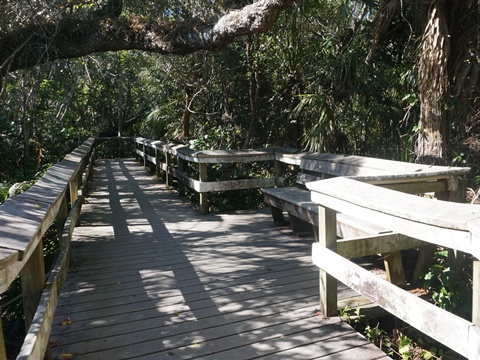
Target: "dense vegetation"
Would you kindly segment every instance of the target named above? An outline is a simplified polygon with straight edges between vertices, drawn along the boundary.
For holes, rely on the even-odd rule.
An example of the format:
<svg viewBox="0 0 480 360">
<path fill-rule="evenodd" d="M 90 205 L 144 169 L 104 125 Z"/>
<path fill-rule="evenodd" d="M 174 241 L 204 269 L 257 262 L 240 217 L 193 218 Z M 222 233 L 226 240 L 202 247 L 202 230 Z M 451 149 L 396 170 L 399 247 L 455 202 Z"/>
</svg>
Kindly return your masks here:
<svg viewBox="0 0 480 360">
<path fill-rule="evenodd" d="M 429 131 L 425 123 L 440 115 L 438 127 L 442 135 L 434 161 L 476 165 L 480 146 L 476 135 L 479 118 L 479 5 L 477 0 L 462 1 L 463 7 L 444 1 L 352 0 L 318 1 L 301 0 L 290 5 L 268 32 L 254 31 L 249 35 L 231 40 L 231 44 L 215 52 L 198 51 L 186 56 L 158 55 L 158 51 L 124 50 L 94 53 L 51 61 L 38 57 L 36 67 L 16 56 L 2 64 L 2 82 L 0 102 L 0 151 L 4 159 L 0 165 L 0 181 L 10 183 L 30 177 L 57 160 L 87 136 L 116 135 L 139 135 L 169 138 L 207 148 L 235 148 L 280 145 L 307 148 L 313 150 L 362 154 L 411 161 L 416 159 L 428 160 L 419 145 Z M 145 15 L 172 26 L 213 23 L 232 8 L 241 8 L 246 1 L 198 2 L 153 1 L 149 2 L 59 1 L 39 2 L 2 2 L 0 43 L 7 44 L 9 37 L 31 28 L 47 30 L 55 21 L 76 19 L 78 25 L 115 19 L 145 19 Z M 447 22 L 437 26 L 437 39 L 442 30 L 449 48 L 436 47 L 428 37 L 439 20 Z M 426 54 L 448 60 L 445 70 L 428 68 Z M 433 22 L 428 17 L 447 10 L 456 10 Z M 17 53 L 33 45 L 17 41 Z M 24 51 L 23 56 L 35 57 L 36 53 Z M 45 52 L 52 51 L 48 44 L 41 44 Z M 265 3 L 289 3 L 280 1 L 261 1 Z M 439 91 L 436 87 L 439 81 L 444 85 Z M 424 100 L 427 94 L 438 98 Z"/>
<path fill-rule="evenodd" d="M 89 136 L 140 136 L 170 139 L 201 149 L 231 149 L 278 145 L 320 151 L 358 154 L 407 161 L 467 165 L 473 168 L 470 185 L 475 190 L 480 184 L 478 165 L 480 161 L 480 0 L 260 0 L 183 1 L 175 0 L 138 1 L 104 0 L 41 0 L 19 1 L 0 0 L 0 202 L 11 192 L 19 191 Z M 442 272 L 428 275 L 446 287 Z M 451 308 L 463 302 L 454 297 Z"/>
</svg>

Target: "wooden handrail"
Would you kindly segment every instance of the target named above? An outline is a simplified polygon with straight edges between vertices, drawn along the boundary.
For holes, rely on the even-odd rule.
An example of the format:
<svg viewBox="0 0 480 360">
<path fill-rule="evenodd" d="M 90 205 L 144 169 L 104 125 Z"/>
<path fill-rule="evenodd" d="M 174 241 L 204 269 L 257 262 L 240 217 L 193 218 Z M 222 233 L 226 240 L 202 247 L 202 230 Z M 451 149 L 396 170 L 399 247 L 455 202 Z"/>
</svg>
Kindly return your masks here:
<svg viewBox="0 0 480 360">
<path fill-rule="evenodd" d="M 59 272 L 65 273 L 68 266 L 68 251 L 71 234 L 83 200 L 85 185 L 91 170 L 94 156 L 94 139 L 90 138 L 59 162 L 48 170 L 45 175 L 26 192 L 8 199 L 0 208 L 0 274 L 1 278 L 0 292 L 5 292 L 20 273 L 22 280 L 22 291 L 25 321 L 28 332 L 24 347 L 35 349 L 19 357 L 23 359 L 40 359 L 48 347 L 50 328 L 59 290 L 63 282 L 62 278 L 54 276 Z M 59 259 L 61 268 L 57 264 L 47 282 L 45 278 L 42 237 L 55 220 L 57 223 L 61 240 L 61 251 Z M 6 358 L 3 336 L 0 340 L 0 359 Z M 50 288 L 47 296 L 43 290 Z M 70 204 L 66 203 L 69 196 Z"/>
<path fill-rule="evenodd" d="M 200 194 L 200 203 L 199 207 L 201 213 L 208 213 L 208 192 L 261 188 L 264 187 L 283 186 L 283 178 L 276 178 L 273 174 L 267 177 L 252 179 L 213 181 L 208 181 L 207 164 L 242 163 L 269 161 L 274 162 L 276 148 L 244 150 L 218 150 L 196 151 L 185 145 L 173 143 L 168 143 L 141 138 L 135 138 L 135 150 L 139 161 L 143 161 L 144 167 L 149 167 L 159 176 L 163 171 L 167 185 L 172 185 L 172 177 L 176 178 L 180 183 L 194 190 Z M 198 165 L 198 179 L 192 178 L 184 171 L 188 162 Z M 182 192 L 182 186 L 179 190 Z"/>
<path fill-rule="evenodd" d="M 327 316 L 337 312 L 336 299 L 336 278 L 382 307 L 389 312 L 436 340 L 469 359 L 478 359 L 480 355 L 480 290 L 480 268 L 478 260 L 480 256 L 480 237 L 475 226 L 480 220 L 480 208 L 474 205 L 464 204 L 433 200 L 399 192 L 346 178 L 336 178 L 306 184 L 312 192 L 312 200 L 319 205 L 321 229 L 318 243 L 313 245 L 312 252 L 313 262 L 321 268 L 321 309 Z M 375 223 L 380 223 L 387 229 L 433 244 L 451 249 L 459 250 L 475 257 L 473 275 L 473 308 L 472 321 L 468 321 L 435 306 L 373 275 L 337 253 L 336 233 L 331 229 L 335 222 L 337 212 Z"/>
<path fill-rule="evenodd" d="M 419 193 L 429 191 L 448 192 L 451 201 L 457 201 L 462 197 L 463 191 L 459 179 L 471 170 L 467 167 L 450 167 L 425 165 L 350 155 L 345 155 L 305 152 L 298 149 L 275 147 L 262 149 L 236 150 L 194 150 L 186 145 L 143 138 L 134 138 L 136 158 L 146 167 L 150 167 L 159 177 L 163 171 L 167 185 L 171 185 L 173 177 L 177 179 L 182 186 L 184 185 L 200 193 L 200 210 L 203 214 L 208 212 L 208 192 L 267 187 L 283 186 L 284 182 L 283 165 L 293 165 L 299 167 L 305 183 L 313 180 L 317 172 L 330 176 L 337 176 L 348 177 L 371 183 L 380 184 L 390 188 L 413 193 Z M 259 179 L 208 181 L 207 164 L 244 163 L 270 161 L 274 162 L 275 173 Z M 191 178 L 184 171 L 188 162 L 198 164 L 198 179 Z"/>
</svg>

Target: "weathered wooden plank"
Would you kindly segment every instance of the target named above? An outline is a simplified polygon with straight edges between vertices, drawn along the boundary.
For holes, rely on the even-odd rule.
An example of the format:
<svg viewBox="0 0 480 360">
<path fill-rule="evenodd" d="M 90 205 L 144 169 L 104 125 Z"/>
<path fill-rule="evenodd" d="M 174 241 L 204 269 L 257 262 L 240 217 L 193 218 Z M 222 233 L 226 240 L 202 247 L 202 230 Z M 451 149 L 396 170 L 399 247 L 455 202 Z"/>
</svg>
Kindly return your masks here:
<svg viewBox="0 0 480 360">
<path fill-rule="evenodd" d="M 242 163 L 251 162 L 266 161 L 270 161 L 274 160 L 274 154 L 275 148 L 264 148 L 266 149 L 238 150 L 208 150 L 196 152 L 194 156 L 198 159 L 197 162 L 204 163 L 210 163 L 214 164 L 223 163 Z"/>
<path fill-rule="evenodd" d="M 348 178 L 373 184 L 380 185 L 385 188 L 401 192 L 413 194 L 418 194 L 430 192 L 444 192 L 449 190 L 449 184 L 444 175 L 428 177 L 424 175 L 421 179 L 405 174 L 400 177 L 398 176 L 384 176 L 380 177 L 360 176 L 353 176 Z M 332 177 L 333 175 L 328 176 L 325 174 L 319 173 L 315 174 L 301 173 L 297 177 L 297 182 L 304 185 L 309 182 L 312 182 Z M 429 180 L 424 178 L 431 178 Z"/>
<path fill-rule="evenodd" d="M 438 245 L 470 253 L 476 256 L 480 256 L 480 248 L 476 248 L 477 244 L 471 241 L 471 234 L 467 231 L 463 231 L 436 226 L 414 221 L 414 220 L 403 219 L 396 216 L 373 210 L 324 195 L 318 193 L 314 193 L 313 197 L 315 201 L 339 211 L 373 222 L 380 223 L 393 231 L 428 242 L 434 243 Z"/>
<path fill-rule="evenodd" d="M 12 265 L 18 261 L 19 261 L 19 252 L 15 250 L 6 249 L 0 248 L 0 278 L 3 278 L 2 273 L 6 271 L 10 265 Z"/>
<path fill-rule="evenodd" d="M 417 297 L 383 280 L 345 259 L 336 253 L 319 244 L 313 244 L 312 251 L 313 262 L 318 266 L 353 289 L 366 296 L 374 302 L 404 321 L 453 350 L 464 356 L 469 356 L 469 333 L 473 324 Z M 476 355 L 480 354 L 480 348 L 476 348 Z M 446 322 L 449 326 L 445 327 Z"/>
<path fill-rule="evenodd" d="M 128 195 L 126 188 L 115 186 L 117 180 L 107 175 L 109 198 L 103 198 L 103 191 L 92 191 L 84 211 L 95 212 L 97 208 L 103 213 L 98 218 L 101 224 L 90 221 L 75 231 L 76 265 L 64 288 L 54 323 L 70 317 L 73 324 L 63 327 L 55 324 L 51 339 L 62 344 L 54 350 L 54 356 L 60 353 L 75 353 L 75 359 L 98 358 L 156 358 L 167 356 L 207 358 L 237 353 L 247 354 L 261 346 L 263 357 L 284 351 L 293 358 L 300 358 L 308 352 L 311 358 L 318 356 L 325 334 L 352 334 L 344 344 L 331 342 L 331 348 L 352 348 L 365 340 L 345 324 L 338 326 L 338 318 L 324 319 L 320 316 L 312 316 L 318 304 L 318 274 L 308 255 L 311 240 L 292 238 L 289 234 L 271 227 L 268 214 L 256 212 L 199 216 L 163 187 L 155 184 L 157 194 L 152 197 L 152 187 L 132 183 Z M 353 292 L 340 285 L 341 298 L 348 297 L 351 306 L 365 302 L 353 298 Z M 379 351 L 367 359 L 382 357 Z M 105 187 L 104 181 L 91 183 Z M 103 260 L 98 264 L 94 263 L 96 258 Z M 141 209 L 142 219 L 136 214 Z"/>
<path fill-rule="evenodd" d="M 201 191 L 204 189 L 201 189 L 203 186 L 208 180 L 207 168 L 207 164 L 205 163 L 201 163 L 198 165 L 199 171 L 199 198 L 200 196 L 199 203 L 199 209 L 201 214 L 206 214 L 209 212 L 208 197 L 208 192 L 204 191 Z"/>
<path fill-rule="evenodd" d="M 324 316 L 337 316 L 337 283 L 336 279 L 322 269 L 319 269 L 320 310 Z M 335 252 L 337 248 L 336 223 L 336 213 L 330 209 L 319 206 L 318 212 L 319 214 L 319 223 L 318 242 L 322 247 L 326 247 Z"/>
<path fill-rule="evenodd" d="M 303 152 L 297 149 L 298 150 L 294 150 L 288 149 L 286 152 L 282 149 L 277 149 L 275 152 L 275 160 L 279 161 L 286 164 L 294 165 L 298 166 L 300 165 L 303 158 L 304 157 L 308 154 L 307 152 Z"/>
<path fill-rule="evenodd" d="M 312 196 L 313 201 L 317 197 L 317 193 L 321 193 L 345 202 L 347 202 L 376 211 L 389 214 L 398 218 L 419 222 L 440 227 L 462 230 L 468 230 L 467 222 L 480 218 L 480 210 L 473 206 L 467 206 L 464 204 L 445 202 L 439 203 L 429 199 L 402 193 L 345 178 L 334 178 L 308 184 L 308 188 L 316 193 Z"/>
<path fill-rule="evenodd" d="M 293 187 L 286 188 L 267 188 L 261 189 L 264 195 L 264 199 L 266 203 L 277 209 L 281 209 L 293 215 L 298 218 L 302 219 L 317 227 L 318 227 L 318 205 L 312 201 L 310 192 Z M 390 232 L 391 231 L 366 221 L 361 221 L 354 217 L 343 214 L 337 214 L 337 236 L 344 238 L 357 237 Z"/>
<path fill-rule="evenodd" d="M 383 182 L 377 181 L 369 182 L 373 184 L 378 184 L 383 187 L 389 189 L 405 193 L 414 194 L 421 194 L 425 193 L 432 192 L 448 191 L 449 187 L 448 181 L 444 179 L 440 178 L 440 179 L 429 180 L 425 181 L 417 181 L 402 183 L 403 182 L 393 183 L 387 183 L 388 179 Z"/>
<path fill-rule="evenodd" d="M 261 178 L 259 179 L 246 179 L 234 180 L 220 181 L 216 182 L 212 181 L 200 184 L 199 188 L 201 192 L 228 191 L 229 190 L 252 189 L 267 187 L 271 187 L 275 186 L 276 182 L 275 178 Z"/>
<path fill-rule="evenodd" d="M 419 240 L 396 233 L 389 233 L 385 234 L 375 235 L 370 236 L 344 239 L 337 239 L 337 253 L 348 259 L 383 253 L 389 253 L 395 251 L 410 249 L 426 244 Z"/>
<path fill-rule="evenodd" d="M 7 359 L 6 352 L 5 341 L 3 331 L 3 327 L 1 317 L 0 318 L 0 359 L 5 360 L 3 359 Z"/>
<path fill-rule="evenodd" d="M 378 356 L 378 349 L 374 345 L 370 343 L 370 344 L 353 348 L 338 352 L 334 354 L 325 356 L 320 358 L 323 360 L 353 360 L 351 359 L 360 360 L 364 360 L 371 359 L 375 356 Z M 384 360 L 391 359 L 389 356 L 385 355 L 384 356 L 376 357 L 375 360 Z"/>
<path fill-rule="evenodd" d="M 81 203 L 77 202 L 71 212 L 64 225 L 64 230 L 61 237 L 60 248 L 61 250 L 43 290 L 41 298 L 21 349 L 17 358 L 19 360 L 25 360 L 29 359 L 34 360 L 42 358 L 49 347 L 50 334 L 54 315 L 60 293 L 66 278 L 70 262 L 70 242 L 73 229 L 79 215 L 78 209 Z"/>
<path fill-rule="evenodd" d="M 480 262 L 478 259 L 474 259 L 473 263 L 472 278 L 473 285 L 472 294 L 472 322 L 478 326 L 480 326 Z"/>
<path fill-rule="evenodd" d="M 37 243 L 33 238 L 39 238 L 48 227 L 44 219 L 48 212 L 49 204 L 41 202 L 27 203 L 16 201 L 14 197 L 7 200 L 3 205 L 0 211 L 0 243 L 3 248 L 17 250 L 21 261 L 28 252 L 31 247 L 36 247 Z"/>
<path fill-rule="evenodd" d="M 322 172 L 337 176 L 367 176 L 374 177 L 386 175 L 394 178 L 397 173 L 401 178 L 402 174 L 407 174 L 407 177 L 417 177 L 422 178 L 423 174 L 438 175 L 445 177 L 446 174 L 455 175 L 465 174 L 469 172 L 470 168 L 447 167 L 418 164 L 395 161 L 375 158 L 350 155 L 335 154 L 315 153 L 309 153 L 304 156 L 300 165 L 303 169 Z"/>
<path fill-rule="evenodd" d="M 66 188 L 70 179 L 82 170 L 84 157 L 89 154 L 92 142 L 90 139 L 59 163 L 47 171 L 46 175 L 25 193 L 8 199 L 2 207 L 0 214 L 0 247 L 16 251 L 15 255 L 10 251 L 6 250 L 1 252 L 2 262 L 0 292 L 5 291 L 20 272 L 22 279 L 22 292 L 26 327 L 29 327 L 34 317 L 41 294 L 45 284 L 45 274 L 41 239 L 43 235 L 55 219 L 62 206 Z M 12 261 L 16 256 L 16 261 Z"/>
<path fill-rule="evenodd" d="M 285 338 L 284 343 L 285 348 L 278 352 L 261 357 L 262 359 L 269 360 L 304 358 L 304 359 L 319 358 L 323 359 L 326 357 L 337 359 L 342 359 L 342 353 L 350 351 L 349 353 L 352 357 L 348 358 L 349 360 L 354 359 L 369 359 L 383 357 L 375 346 L 366 339 L 361 337 L 354 333 L 342 335 L 338 337 L 322 338 L 318 339 L 315 333 L 301 333 L 298 337 L 294 336 Z M 318 354 L 322 354 L 321 358 Z"/>
<path fill-rule="evenodd" d="M 45 283 L 45 270 L 43 252 L 43 245 L 40 241 L 36 248 L 26 262 L 22 269 L 21 273 L 22 293 L 24 316 L 25 325 L 27 329 L 30 327 L 40 300 Z"/>
<path fill-rule="evenodd" d="M 471 253 L 476 256 L 480 255 L 479 244 L 472 240 L 471 235 L 468 231 L 463 231 L 463 228 L 468 228 L 469 219 L 473 219 L 480 214 L 478 209 L 468 205 L 445 202 L 439 202 L 372 186 L 346 179 L 338 178 L 316 183 L 308 184 L 315 191 L 312 195 L 313 200 L 339 211 L 349 214 L 354 214 L 358 217 L 381 223 L 393 230 L 418 239 L 465 252 Z M 361 199 L 352 188 L 360 191 L 365 198 Z M 345 192 L 351 194 L 349 198 L 344 197 Z M 384 196 L 393 195 L 386 200 Z M 332 185 L 333 181 L 340 181 Z M 340 187 L 343 192 L 339 193 Z M 348 184 L 349 189 L 345 189 Z M 334 187 L 337 191 L 332 191 Z"/>
<path fill-rule="evenodd" d="M 379 177 L 389 175 L 391 175 L 391 171 L 382 167 L 378 167 L 369 165 L 370 158 L 367 158 L 355 156 L 342 155 L 324 154 L 309 154 L 301 160 L 300 168 L 311 171 L 319 172 L 334 176 L 372 176 Z M 398 170 L 393 173 L 398 173 Z"/>
</svg>

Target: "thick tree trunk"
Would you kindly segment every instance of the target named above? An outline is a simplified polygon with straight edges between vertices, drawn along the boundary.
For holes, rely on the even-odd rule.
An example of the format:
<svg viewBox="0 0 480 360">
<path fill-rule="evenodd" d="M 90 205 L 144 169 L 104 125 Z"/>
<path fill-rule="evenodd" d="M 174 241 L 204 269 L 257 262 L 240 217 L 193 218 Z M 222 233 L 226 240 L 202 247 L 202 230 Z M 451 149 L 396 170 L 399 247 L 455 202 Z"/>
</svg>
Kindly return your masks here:
<svg viewBox="0 0 480 360">
<path fill-rule="evenodd" d="M 419 130 L 415 150 L 417 161 L 422 163 L 439 164 L 444 163 L 445 149 L 444 138 L 446 134 L 447 114 L 446 104 L 448 100 L 449 89 L 448 60 L 450 49 L 450 40 L 446 17 L 447 0 L 435 0 L 430 3 L 428 11 L 428 19 L 422 40 L 419 67 L 418 84 L 419 82 L 420 114 Z"/>
</svg>

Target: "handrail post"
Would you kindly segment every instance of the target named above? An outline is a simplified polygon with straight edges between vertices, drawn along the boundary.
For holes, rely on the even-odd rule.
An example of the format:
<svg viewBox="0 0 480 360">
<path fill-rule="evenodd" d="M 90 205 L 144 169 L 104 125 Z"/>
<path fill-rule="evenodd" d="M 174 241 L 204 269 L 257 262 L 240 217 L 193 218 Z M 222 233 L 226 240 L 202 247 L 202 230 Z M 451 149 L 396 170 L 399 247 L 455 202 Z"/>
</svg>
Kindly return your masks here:
<svg viewBox="0 0 480 360">
<path fill-rule="evenodd" d="M 320 309 L 321 313 L 325 316 L 333 316 L 337 315 L 337 280 L 325 271 L 320 269 L 319 272 Z M 330 209 L 319 206 L 319 230 L 318 242 L 323 246 L 331 250 L 336 252 L 337 243 L 336 228 L 336 212 Z"/>
<path fill-rule="evenodd" d="M 475 325 L 480 326 L 480 261 L 474 257 L 473 264 L 473 270 L 472 279 L 473 283 L 472 296 L 473 296 L 472 301 L 472 321 Z"/>
<path fill-rule="evenodd" d="M 147 160 L 148 168 L 151 173 L 155 173 L 155 167 L 156 167 L 155 163 L 149 160 Z M 152 146 L 149 146 L 148 148 L 149 153 L 148 155 L 150 156 L 155 155 L 155 150 L 156 148 Z"/>
<path fill-rule="evenodd" d="M 24 311 L 25 324 L 27 332 L 31 324 L 40 300 L 46 280 L 45 275 L 45 271 L 43 255 L 43 245 L 40 238 L 38 245 L 29 258 L 21 272 L 22 291 Z"/>
<path fill-rule="evenodd" d="M 147 150 L 146 150 L 147 148 L 145 143 L 145 139 L 142 143 L 143 147 L 143 165 L 146 169 L 147 165 Z"/>
<path fill-rule="evenodd" d="M 185 170 L 185 167 L 186 163 L 184 159 L 177 155 L 177 170 L 182 174 L 184 174 Z M 180 195 L 183 196 L 185 195 L 185 187 L 182 181 L 178 181 L 178 190 Z"/>
<path fill-rule="evenodd" d="M 4 338 L 2 321 L 0 316 L 0 360 L 7 359 L 6 354 L 5 340 Z"/>
<path fill-rule="evenodd" d="M 161 177 L 161 163 L 159 153 L 160 155 L 160 151 L 156 145 L 155 148 L 155 176 L 158 181 Z"/>
<path fill-rule="evenodd" d="M 200 195 L 199 204 L 200 213 L 202 214 L 206 214 L 209 212 L 208 201 L 208 193 L 206 192 L 200 192 L 199 195 Z M 207 164 L 205 163 L 199 163 L 199 181 L 202 182 L 206 182 L 207 180 Z"/>
<path fill-rule="evenodd" d="M 282 162 L 278 160 L 274 159 L 274 167 L 275 185 L 278 186 L 284 186 L 284 181 L 283 176 L 284 170 L 284 166 Z"/>
<path fill-rule="evenodd" d="M 119 145 L 119 152 L 120 158 L 124 158 L 125 156 L 125 146 L 123 137 L 119 137 L 118 139 Z"/>
<path fill-rule="evenodd" d="M 136 151 L 139 150 L 138 142 L 137 138 L 134 138 L 133 143 L 134 156 L 135 156 L 137 162 L 140 162 L 140 154 Z"/>
<path fill-rule="evenodd" d="M 72 207 L 73 205 L 77 199 L 78 195 L 79 184 L 78 181 L 78 177 L 73 177 L 69 184 L 70 194 L 70 201 Z"/>
<path fill-rule="evenodd" d="M 167 186 L 172 186 L 172 173 L 171 175 L 172 167 L 172 155 L 168 148 L 167 150 L 166 148 L 165 154 L 166 168 L 166 172 L 165 179 Z"/>
<path fill-rule="evenodd" d="M 68 210 L 67 199 L 65 195 L 64 195 L 61 201 L 60 207 L 56 217 L 57 231 L 58 236 L 60 237 L 63 231 L 63 228 L 66 220 L 68 216 Z"/>
</svg>

